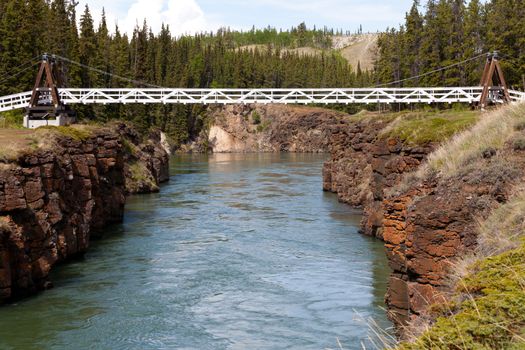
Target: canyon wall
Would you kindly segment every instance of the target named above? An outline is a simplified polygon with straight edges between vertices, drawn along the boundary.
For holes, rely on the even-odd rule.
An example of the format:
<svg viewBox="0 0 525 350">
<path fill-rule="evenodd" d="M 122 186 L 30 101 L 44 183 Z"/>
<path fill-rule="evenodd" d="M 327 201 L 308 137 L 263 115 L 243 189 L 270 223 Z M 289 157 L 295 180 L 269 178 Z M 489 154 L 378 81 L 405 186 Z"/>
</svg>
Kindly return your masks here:
<svg viewBox="0 0 525 350">
<path fill-rule="evenodd" d="M 390 137 L 381 134 L 391 121 L 383 120 L 377 116 L 359 120 L 343 128 L 339 128 L 332 138 L 331 151 L 331 159 L 325 163 L 323 171 L 323 184 L 324 190 L 336 193 L 341 201 L 363 209 L 363 217 L 361 227 L 362 233 L 382 239 L 383 235 L 383 212 L 382 203 L 385 198 L 385 193 L 399 183 L 403 174 L 410 172 L 418 168 L 428 154 L 434 149 L 435 145 L 431 143 L 416 146 L 408 144 L 395 137 Z"/>
<path fill-rule="evenodd" d="M 448 299 L 454 283 L 451 272 L 459 259 L 474 251 L 477 244 L 479 229 L 479 222 L 502 204 L 507 202 L 512 194 L 525 179 L 525 159 L 523 150 L 507 145 L 502 151 L 486 150 L 481 158 L 472 160 L 453 175 L 430 173 L 411 181 L 398 192 L 385 199 L 384 204 L 384 239 L 390 266 L 393 271 L 390 278 L 386 302 L 392 319 L 399 325 L 416 324 L 423 319 L 433 318 L 429 313 L 428 306 Z"/>
<path fill-rule="evenodd" d="M 498 208 L 509 201 L 516 192 L 521 190 L 525 175 L 525 135 L 522 110 L 503 109 L 485 115 L 472 125 L 472 129 L 461 127 L 441 138 L 441 146 L 437 141 L 418 143 L 403 141 L 398 137 L 392 137 L 392 122 L 380 118 L 359 120 L 354 124 L 338 130 L 331 145 L 331 159 L 324 165 L 324 190 L 336 192 L 341 200 L 364 211 L 362 226 L 363 233 L 383 239 L 390 266 L 392 270 L 385 299 L 390 317 L 394 322 L 401 337 L 410 336 L 434 321 L 437 314 L 431 305 L 448 305 L 461 269 L 457 264 L 478 249 L 480 223 Z M 420 132 L 438 135 L 459 119 L 440 120 L 433 127 L 431 118 L 422 124 L 408 123 L 422 128 Z M 494 250 L 499 244 L 494 237 Z M 458 137 L 452 138 L 458 132 Z"/>
<path fill-rule="evenodd" d="M 324 153 L 329 151 L 332 140 L 332 136 L 340 127 L 348 124 L 352 118 L 348 115 L 340 112 L 320 108 L 284 105 L 229 105 L 209 110 L 208 115 L 211 125 L 188 150 L 193 151 L 204 151 L 209 150 L 216 153 L 286 152 Z"/>
<path fill-rule="evenodd" d="M 122 221 L 126 195 L 131 192 L 151 190 L 157 190 L 159 183 L 168 179 L 168 155 L 160 146 L 156 146 L 155 133 L 153 140 L 142 143 L 134 130 L 121 123 L 111 128 L 101 129 L 90 129 L 89 133 L 60 134 L 55 132 L 45 135 L 45 147 L 23 153 L 15 161 L 0 164 L 0 303 L 29 295 L 51 286 L 48 276 L 53 265 L 85 253 L 88 248 L 91 236 L 107 225 Z M 133 186 L 129 191 L 125 183 L 132 184 L 126 177 L 130 164 L 141 164 L 141 169 L 154 181 L 150 186 Z"/>
</svg>

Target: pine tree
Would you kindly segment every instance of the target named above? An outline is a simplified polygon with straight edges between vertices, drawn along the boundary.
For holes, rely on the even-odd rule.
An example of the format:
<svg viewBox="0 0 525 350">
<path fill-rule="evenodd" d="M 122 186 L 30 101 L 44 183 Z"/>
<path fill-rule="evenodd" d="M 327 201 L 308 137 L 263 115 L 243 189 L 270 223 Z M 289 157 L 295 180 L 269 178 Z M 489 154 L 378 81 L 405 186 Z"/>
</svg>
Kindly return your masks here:
<svg viewBox="0 0 525 350">
<path fill-rule="evenodd" d="M 35 41 L 42 38 L 38 38 L 41 34 L 42 29 L 35 28 L 36 23 L 41 23 L 41 16 L 46 15 L 41 13 L 36 15 L 35 22 L 26 15 L 29 8 L 36 8 L 38 4 L 36 0 L 26 2 L 21 0 L 9 0 L 5 6 L 5 11 L 2 16 L 2 20 L 0 24 L 0 45 L 2 49 L 0 53 L 0 90 L 3 94 L 8 93 L 13 93 L 27 90 L 34 80 L 35 71 L 31 69 L 30 63 L 39 57 L 40 49 L 40 44 L 35 44 Z M 15 73 L 14 69 L 18 69 Z"/>
<path fill-rule="evenodd" d="M 406 68 L 404 69 L 405 73 L 405 77 L 410 76 L 416 76 L 420 73 L 421 63 L 420 54 L 423 31 L 423 19 L 419 12 L 419 7 L 420 5 L 419 0 L 414 0 L 413 4 L 409 12 L 406 16 L 406 29 L 404 37 L 405 56 Z M 412 84 L 419 85 L 419 80 L 414 80 Z"/>
<path fill-rule="evenodd" d="M 96 54 L 97 43 L 95 34 L 93 20 L 88 5 L 86 5 L 84 12 L 80 20 L 79 56 L 80 63 L 86 66 L 92 66 L 95 59 L 94 55 Z M 81 81 L 82 87 L 94 87 L 98 80 L 98 74 L 91 71 L 86 68 L 82 68 L 81 73 Z"/>
<path fill-rule="evenodd" d="M 484 39 L 485 37 L 485 24 L 483 10 L 482 6 L 479 0 L 471 0 L 465 13 L 465 39 L 462 46 L 463 56 L 467 59 L 483 53 L 486 51 Z M 477 60 L 465 63 L 464 70 L 466 73 L 466 85 L 474 85 L 479 84 L 481 77 L 481 72 L 485 63 L 484 57 Z"/>
<path fill-rule="evenodd" d="M 99 26 L 95 35 L 96 45 L 96 51 L 94 52 L 93 63 L 96 68 L 108 73 L 112 73 L 111 54 L 111 39 L 109 35 L 109 31 L 107 26 L 105 10 L 103 7 L 101 19 Z M 106 75 L 98 74 L 96 77 L 96 86 L 103 87 L 111 87 L 112 81 L 110 76 Z"/>
</svg>

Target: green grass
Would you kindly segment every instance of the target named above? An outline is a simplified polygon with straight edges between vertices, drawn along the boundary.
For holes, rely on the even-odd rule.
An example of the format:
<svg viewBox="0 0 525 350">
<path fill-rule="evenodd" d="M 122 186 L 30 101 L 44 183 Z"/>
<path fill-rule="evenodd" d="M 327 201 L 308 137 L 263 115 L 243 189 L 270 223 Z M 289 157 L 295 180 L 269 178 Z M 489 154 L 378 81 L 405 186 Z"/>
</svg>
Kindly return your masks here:
<svg viewBox="0 0 525 350">
<path fill-rule="evenodd" d="M 481 261 L 471 267 L 474 272 L 458 282 L 458 293 L 464 297 L 464 301 L 455 304 L 451 303 L 448 310 L 452 315 L 439 317 L 434 325 L 411 344 L 405 343 L 399 346 L 399 350 L 430 349 L 478 349 L 482 350 L 497 349 L 525 349 L 525 242 L 518 248 L 507 252 Z"/>
<path fill-rule="evenodd" d="M 1 112 L 0 115 L 0 128 L 12 128 L 19 129 L 23 128 L 23 124 L 24 112 L 23 112 L 19 110 L 14 111 Z"/>
<path fill-rule="evenodd" d="M 447 140 L 452 136 L 474 125 L 480 116 L 480 112 L 465 110 L 448 110 L 439 112 L 414 112 L 399 113 L 396 119 L 382 134 L 383 137 L 396 137 L 408 144 L 417 145 L 433 142 L 441 142 Z"/>
<path fill-rule="evenodd" d="M 131 177 L 127 179 L 126 187 L 132 192 L 138 191 L 143 184 L 144 184 L 152 189 L 158 188 L 152 175 L 143 162 L 139 161 L 135 161 L 129 164 L 129 169 Z"/>
</svg>

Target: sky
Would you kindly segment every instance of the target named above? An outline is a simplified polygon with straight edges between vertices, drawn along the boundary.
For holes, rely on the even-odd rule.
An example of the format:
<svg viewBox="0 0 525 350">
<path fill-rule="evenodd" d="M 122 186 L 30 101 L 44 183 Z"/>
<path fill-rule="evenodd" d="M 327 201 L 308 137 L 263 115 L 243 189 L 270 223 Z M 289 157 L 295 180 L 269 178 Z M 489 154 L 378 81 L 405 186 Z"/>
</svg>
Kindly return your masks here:
<svg viewBox="0 0 525 350">
<path fill-rule="evenodd" d="M 383 31 L 388 27 L 397 27 L 403 20 L 405 13 L 411 6 L 412 0 L 268 0 L 110 0 L 80 0 L 78 9 L 79 17 L 88 3 L 95 21 L 99 21 L 104 6 L 111 29 L 117 23 L 122 31 L 131 33 L 138 22 L 141 26 L 145 18 L 155 33 L 159 31 L 162 23 L 169 24 L 172 34 L 176 35 L 215 30 L 224 27 L 241 30 L 249 30 L 254 24 L 257 29 L 269 26 L 277 28 L 288 29 L 304 21 L 310 28 L 314 26 L 355 31 L 362 25 L 365 32 Z"/>
</svg>

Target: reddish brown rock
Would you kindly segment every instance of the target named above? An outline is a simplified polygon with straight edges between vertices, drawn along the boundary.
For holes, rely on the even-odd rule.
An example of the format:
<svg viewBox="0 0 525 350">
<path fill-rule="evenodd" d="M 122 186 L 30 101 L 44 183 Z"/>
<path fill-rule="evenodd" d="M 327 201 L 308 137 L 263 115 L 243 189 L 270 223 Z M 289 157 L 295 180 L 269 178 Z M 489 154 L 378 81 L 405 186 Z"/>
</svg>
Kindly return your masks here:
<svg viewBox="0 0 525 350">
<path fill-rule="evenodd" d="M 340 200 L 353 206 L 363 208 L 363 217 L 361 228 L 364 234 L 377 237 L 381 239 L 384 235 L 383 216 L 383 202 L 389 189 L 395 186 L 401 181 L 403 174 L 413 171 L 418 168 L 427 155 L 435 148 L 434 144 L 414 146 L 407 145 L 397 139 L 383 137 L 379 134 L 390 122 L 379 119 L 370 118 L 347 125 L 339 127 L 332 137 L 330 161 L 326 162 L 323 171 L 323 183 L 324 189 L 338 194 Z M 392 234 L 391 230 L 386 234 Z"/>
<path fill-rule="evenodd" d="M 125 180 L 126 159 L 130 157 L 121 140 L 128 137 L 135 138 L 137 132 L 123 124 L 110 129 L 97 130 L 95 135 L 81 142 L 61 135 L 56 141 L 58 145 L 53 151 L 38 150 L 29 155 L 22 156 L 17 163 L 0 168 L 0 303 L 13 298 L 19 298 L 49 287 L 48 275 L 54 265 L 86 252 L 89 247 L 90 237 L 107 224 L 122 221 L 126 193 Z M 153 139 L 140 154 L 141 160 L 147 163 L 151 169 L 153 182 L 157 184 L 168 179 L 168 155 Z M 136 138 L 137 147 L 142 147 L 140 138 Z"/>
<path fill-rule="evenodd" d="M 429 305 L 442 303 L 452 289 L 450 275 L 454 261 L 475 248 L 478 233 L 477 218 L 485 217 L 490 212 L 508 199 L 516 183 L 522 182 L 525 177 L 525 162 L 522 156 L 513 154 L 512 150 L 508 149 L 503 152 L 506 158 L 480 159 L 452 176 L 438 176 L 431 174 L 413 183 L 410 188 L 403 193 L 385 199 L 383 205 L 384 210 L 383 225 L 384 239 L 390 266 L 393 270 L 390 280 L 386 300 L 390 315 L 397 325 L 402 325 L 409 321 L 417 322 L 421 316 L 427 318 Z"/>
</svg>

